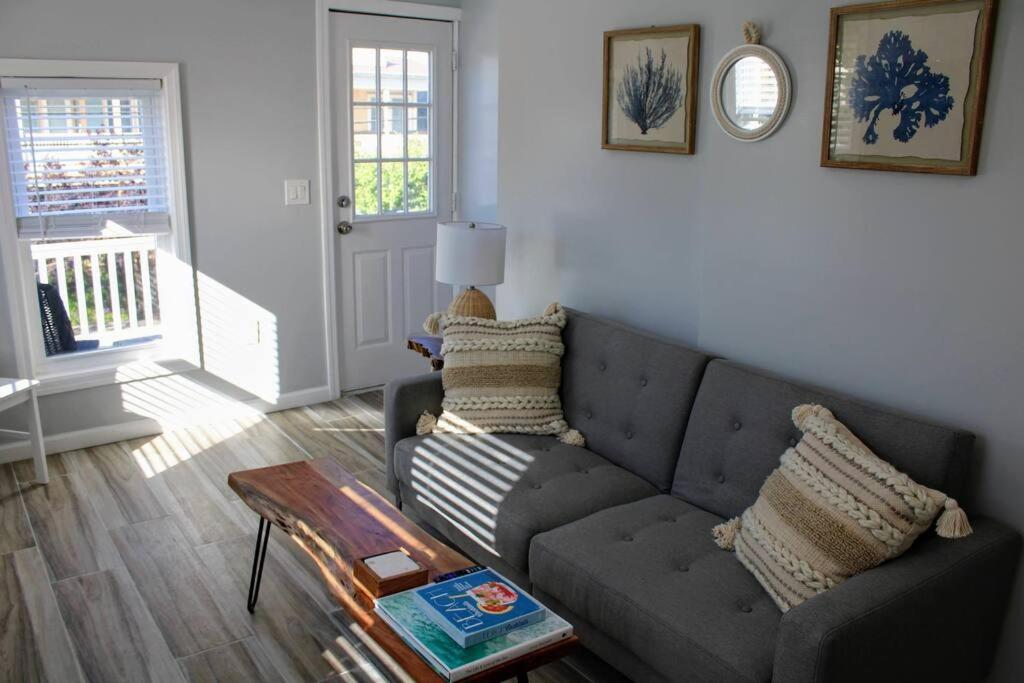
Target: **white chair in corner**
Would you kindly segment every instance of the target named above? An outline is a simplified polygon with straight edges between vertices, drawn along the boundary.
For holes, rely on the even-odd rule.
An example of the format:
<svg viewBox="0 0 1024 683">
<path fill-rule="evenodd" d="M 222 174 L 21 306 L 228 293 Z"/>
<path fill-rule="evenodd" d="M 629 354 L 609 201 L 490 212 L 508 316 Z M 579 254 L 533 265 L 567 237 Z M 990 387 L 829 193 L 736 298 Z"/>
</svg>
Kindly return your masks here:
<svg viewBox="0 0 1024 683">
<path fill-rule="evenodd" d="M 37 380 L 0 377 L 0 413 L 19 404 L 29 402 L 28 431 L 0 429 L 0 435 L 11 436 L 21 439 L 26 439 L 30 442 L 35 469 L 36 482 L 43 484 L 49 483 L 48 470 L 36 395 Z"/>
</svg>

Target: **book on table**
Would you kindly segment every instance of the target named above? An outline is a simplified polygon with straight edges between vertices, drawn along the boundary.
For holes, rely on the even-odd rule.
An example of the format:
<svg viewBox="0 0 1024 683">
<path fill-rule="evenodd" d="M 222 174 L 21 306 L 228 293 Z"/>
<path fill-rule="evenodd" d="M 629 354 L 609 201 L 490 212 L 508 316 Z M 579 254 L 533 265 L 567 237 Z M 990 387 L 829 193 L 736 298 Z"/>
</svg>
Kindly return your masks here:
<svg viewBox="0 0 1024 683">
<path fill-rule="evenodd" d="M 455 682 L 543 648 L 570 637 L 573 632 L 572 625 L 549 611 L 542 620 L 464 648 L 458 644 L 427 615 L 413 589 L 377 599 L 375 610 L 385 622 L 445 680 Z"/>
<path fill-rule="evenodd" d="M 462 647 L 468 647 L 492 638 L 540 621 L 545 618 L 546 610 L 516 585 L 491 569 L 484 570 L 413 589 L 413 594 L 428 617 Z"/>
</svg>

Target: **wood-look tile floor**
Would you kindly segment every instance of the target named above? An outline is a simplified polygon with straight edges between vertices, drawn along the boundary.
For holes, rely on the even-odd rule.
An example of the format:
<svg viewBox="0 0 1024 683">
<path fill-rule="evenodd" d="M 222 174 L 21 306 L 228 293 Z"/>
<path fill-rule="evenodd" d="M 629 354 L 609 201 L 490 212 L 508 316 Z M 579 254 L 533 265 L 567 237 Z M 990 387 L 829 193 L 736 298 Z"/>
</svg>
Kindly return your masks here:
<svg viewBox="0 0 1024 683">
<path fill-rule="evenodd" d="M 257 610 L 252 616 L 244 608 L 258 518 L 225 485 L 228 472 L 310 458 L 333 457 L 368 486 L 384 491 L 382 392 L 378 390 L 279 413 L 174 430 L 160 435 L 49 456 L 51 484 L 34 486 L 31 462 L 0 465 L 0 681 L 100 682 L 191 681 L 386 681 L 403 680 L 376 657 L 359 632 L 327 594 L 303 552 L 283 535 L 272 533 Z M 585 679 L 564 663 L 556 663 L 530 674 L 534 683 L 574 683 Z"/>
</svg>

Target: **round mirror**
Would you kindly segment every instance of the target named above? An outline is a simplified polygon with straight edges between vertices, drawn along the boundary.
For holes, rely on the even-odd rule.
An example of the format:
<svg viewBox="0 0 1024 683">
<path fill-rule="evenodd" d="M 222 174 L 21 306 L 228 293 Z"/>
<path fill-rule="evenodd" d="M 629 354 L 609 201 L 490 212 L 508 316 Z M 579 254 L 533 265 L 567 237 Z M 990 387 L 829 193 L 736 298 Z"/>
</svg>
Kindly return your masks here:
<svg viewBox="0 0 1024 683">
<path fill-rule="evenodd" d="M 788 71 L 783 61 L 774 51 L 759 45 L 744 45 L 729 52 L 719 65 L 713 80 L 711 95 L 715 117 L 723 130 L 733 138 L 744 141 L 753 141 L 763 139 L 771 134 L 782 122 L 788 112 L 790 101 L 790 87 Z"/>
<path fill-rule="evenodd" d="M 770 121 L 778 105 L 778 80 L 767 62 L 756 56 L 745 56 L 733 63 L 728 69 L 722 83 L 720 94 L 725 114 L 733 125 L 748 131 L 757 131 Z"/>
</svg>

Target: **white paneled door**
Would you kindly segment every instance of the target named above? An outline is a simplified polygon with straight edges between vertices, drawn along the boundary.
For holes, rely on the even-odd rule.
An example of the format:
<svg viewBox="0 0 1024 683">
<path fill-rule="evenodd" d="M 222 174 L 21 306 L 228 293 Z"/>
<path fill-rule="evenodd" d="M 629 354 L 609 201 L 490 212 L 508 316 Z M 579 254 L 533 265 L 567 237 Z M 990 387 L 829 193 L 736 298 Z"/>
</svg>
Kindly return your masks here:
<svg viewBox="0 0 1024 683">
<path fill-rule="evenodd" d="M 393 379 L 427 371 L 428 361 L 407 349 L 407 336 L 422 333 L 422 322 L 429 313 L 445 308 L 451 300 L 451 287 L 434 282 L 435 223 L 452 219 L 453 78 L 453 25 L 449 22 L 331 12 L 331 26 L 336 232 L 336 273 L 342 390 L 350 390 L 382 384 Z"/>
</svg>

